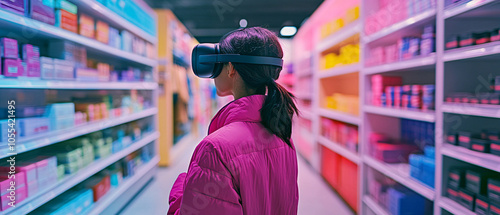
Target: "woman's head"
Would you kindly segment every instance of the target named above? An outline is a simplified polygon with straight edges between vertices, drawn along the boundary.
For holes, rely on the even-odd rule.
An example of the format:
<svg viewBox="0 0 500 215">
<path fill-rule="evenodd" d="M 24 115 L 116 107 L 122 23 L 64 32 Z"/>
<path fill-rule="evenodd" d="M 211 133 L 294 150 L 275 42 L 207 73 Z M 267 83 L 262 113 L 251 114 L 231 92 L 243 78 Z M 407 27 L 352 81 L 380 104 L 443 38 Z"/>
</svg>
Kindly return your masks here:
<svg viewBox="0 0 500 215">
<path fill-rule="evenodd" d="M 292 128 L 292 118 L 298 111 L 293 99 L 295 97 L 279 84 L 275 82 L 279 77 L 282 68 L 277 66 L 237 63 L 229 63 L 224 65 L 222 72 L 215 80 L 218 96 L 225 96 L 232 95 L 236 98 L 256 94 L 267 94 L 265 102 L 261 110 L 261 116 L 263 125 L 269 130 L 290 145 L 291 132 Z M 283 58 L 283 51 L 276 35 L 272 32 L 266 29 L 257 27 L 236 30 L 221 38 L 220 45 L 220 54 L 235 54 Z"/>
</svg>

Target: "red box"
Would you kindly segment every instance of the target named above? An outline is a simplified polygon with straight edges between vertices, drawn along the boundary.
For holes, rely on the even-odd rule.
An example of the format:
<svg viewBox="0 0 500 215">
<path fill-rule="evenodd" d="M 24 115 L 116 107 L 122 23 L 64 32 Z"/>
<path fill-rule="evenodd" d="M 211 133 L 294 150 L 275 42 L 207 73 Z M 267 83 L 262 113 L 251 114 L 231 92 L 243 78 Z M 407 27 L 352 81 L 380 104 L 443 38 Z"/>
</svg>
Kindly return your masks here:
<svg viewBox="0 0 500 215">
<path fill-rule="evenodd" d="M 94 202 L 96 202 L 106 194 L 109 190 L 111 186 L 110 183 L 110 177 L 108 176 L 106 176 L 98 183 L 92 187 L 94 198 Z"/>
<path fill-rule="evenodd" d="M 321 173 L 322 175 L 325 179 L 333 188 L 337 189 L 342 186 L 340 183 L 339 173 L 340 167 L 340 161 L 341 157 L 337 154 L 329 149 L 323 146 L 321 148 Z"/>
<path fill-rule="evenodd" d="M 339 189 L 340 194 L 352 209 L 353 209 L 357 212 L 358 206 L 357 208 L 358 202 L 358 167 L 356 164 L 345 158 L 341 157 L 340 161 L 340 173 L 339 171 L 340 179 L 340 183 L 341 185 Z"/>
<path fill-rule="evenodd" d="M 61 16 L 61 28 L 75 33 L 78 33 L 78 19 L 77 15 L 64 10 L 60 10 Z"/>
</svg>

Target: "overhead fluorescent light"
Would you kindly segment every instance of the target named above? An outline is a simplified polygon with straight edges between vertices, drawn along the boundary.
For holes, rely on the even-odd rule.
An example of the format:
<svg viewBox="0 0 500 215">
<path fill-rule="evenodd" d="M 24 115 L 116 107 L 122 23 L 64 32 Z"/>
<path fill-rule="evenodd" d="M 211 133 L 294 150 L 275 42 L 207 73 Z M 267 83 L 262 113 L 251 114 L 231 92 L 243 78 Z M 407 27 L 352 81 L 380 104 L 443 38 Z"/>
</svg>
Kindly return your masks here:
<svg viewBox="0 0 500 215">
<path fill-rule="evenodd" d="M 281 29 L 280 34 L 283 36 L 294 36 L 297 32 L 297 28 L 294 26 L 285 26 Z"/>
</svg>

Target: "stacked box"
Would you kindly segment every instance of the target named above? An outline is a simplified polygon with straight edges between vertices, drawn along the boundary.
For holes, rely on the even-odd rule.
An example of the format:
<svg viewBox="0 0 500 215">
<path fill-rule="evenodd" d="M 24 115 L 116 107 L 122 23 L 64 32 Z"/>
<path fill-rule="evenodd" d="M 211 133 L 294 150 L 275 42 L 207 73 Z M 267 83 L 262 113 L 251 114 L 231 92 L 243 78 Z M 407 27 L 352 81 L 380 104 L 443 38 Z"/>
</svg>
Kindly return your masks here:
<svg viewBox="0 0 500 215">
<path fill-rule="evenodd" d="M 0 1 L 0 9 L 6 10 L 13 13 L 23 16 L 27 15 L 27 5 L 28 1 L 24 0 L 4 0 Z"/>
<path fill-rule="evenodd" d="M 76 33 L 78 32 L 78 18 L 77 16 L 78 10 L 77 6 L 65 0 L 56 0 L 55 7 L 55 22 L 55 26 Z"/>
<path fill-rule="evenodd" d="M 79 21 L 79 34 L 86 37 L 91 38 L 95 38 L 95 21 L 92 17 L 85 14 L 80 14 Z"/>
<path fill-rule="evenodd" d="M 58 103 L 54 104 L 48 105 L 47 109 L 46 116 L 50 118 L 51 122 L 51 129 L 56 130 L 73 127 L 74 126 L 75 116 L 75 107 L 74 103 Z"/>
<path fill-rule="evenodd" d="M 55 70 L 54 59 L 52 58 L 44 57 L 40 57 L 41 69 L 41 78 L 47 80 L 54 79 Z"/>
<path fill-rule="evenodd" d="M 97 21 L 96 24 L 96 40 L 97 40 L 103 43 L 108 44 L 109 42 L 110 32 L 110 28 L 108 24 L 102 21 Z"/>
<path fill-rule="evenodd" d="M 51 25 L 55 25 L 55 1 L 53 0 L 30 0 L 30 16 L 31 18 Z"/>
<path fill-rule="evenodd" d="M 40 61 L 40 50 L 37 46 L 29 45 L 31 44 L 26 44 L 24 45 L 23 46 L 23 55 L 22 59 L 26 64 L 26 71 L 25 69 L 26 74 L 25 75 L 29 77 L 40 77 L 41 68 Z"/>
</svg>

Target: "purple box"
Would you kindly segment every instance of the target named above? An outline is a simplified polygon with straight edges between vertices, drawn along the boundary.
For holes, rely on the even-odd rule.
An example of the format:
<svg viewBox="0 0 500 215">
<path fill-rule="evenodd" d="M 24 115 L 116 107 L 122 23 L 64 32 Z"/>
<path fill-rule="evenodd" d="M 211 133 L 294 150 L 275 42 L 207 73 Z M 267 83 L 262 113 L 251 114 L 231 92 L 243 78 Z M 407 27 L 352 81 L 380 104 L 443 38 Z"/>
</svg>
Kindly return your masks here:
<svg viewBox="0 0 500 215">
<path fill-rule="evenodd" d="M 53 25 L 55 24 L 55 17 L 54 0 L 31 0 L 30 3 L 30 16 L 31 18 L 48 24 Z"/>
<path fill-rule="evenodd" d="M 19 57 L 19 53 L 18 44 L 17 40 L 9 38 L 0 38 L 0 56 L 4 58 L 9 58 L 16 59 Z"/>
<path fill-rule="evenodd" d="M 24 69 L 23 67 L 20 59 L 17 59 L 3 58 L 2 63 L 3 67 L 2 71 L 2 75 L 6 76 L 7 77 L 16 77 L 23 76 L 24 74 Z"/>
<path fill-rule="evenodd" d="M 0 8 L 4 9 L 11 12 L 18 14 L 23 16 L 26 15 L 26 11 L 25 9 L 27 5 L 27 0 L 0 0 Z"/>
</svg>

